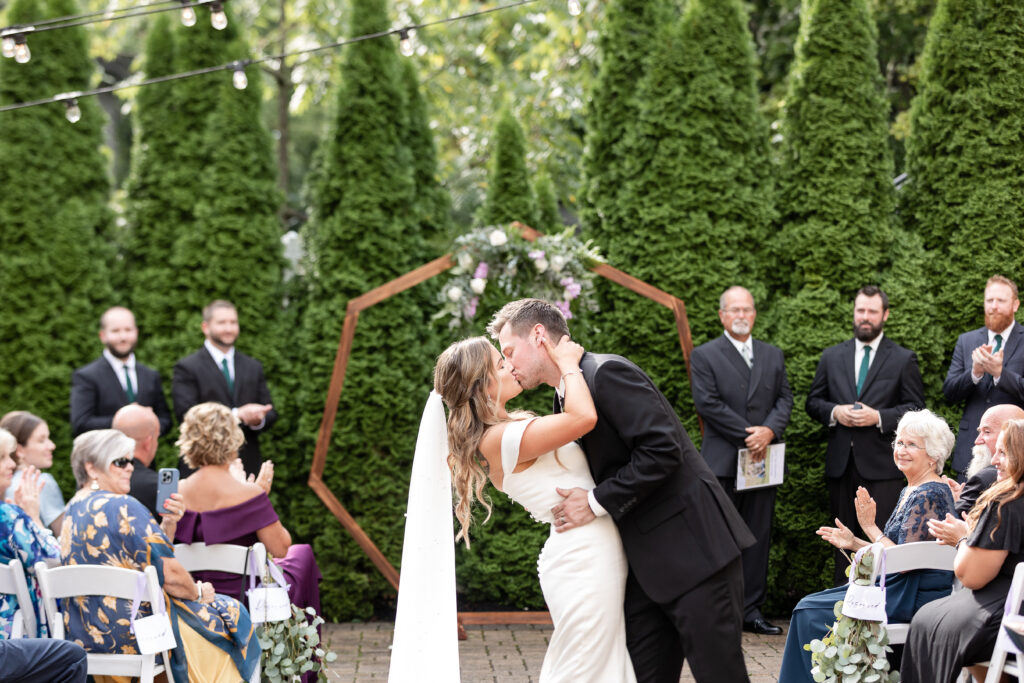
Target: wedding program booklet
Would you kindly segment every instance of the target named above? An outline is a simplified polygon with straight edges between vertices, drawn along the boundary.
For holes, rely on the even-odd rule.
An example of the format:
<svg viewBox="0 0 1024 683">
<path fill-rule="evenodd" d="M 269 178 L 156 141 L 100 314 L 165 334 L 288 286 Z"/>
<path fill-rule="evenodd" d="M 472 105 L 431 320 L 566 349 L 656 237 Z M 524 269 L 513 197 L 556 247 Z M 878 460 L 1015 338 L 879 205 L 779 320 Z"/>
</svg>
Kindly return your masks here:
<svg viewBox="0 0 1024 683">
<path fill-rule="evenodd" d="M 784 479 L 785 459 L 785 443 L 770 444 L 764 459 L 756 462 L 752 457 L 749 449 L 743 448 L 738 451 L 736 482 L 736 490 L 741 491 L 756 488 L 781 485 Z"/>
</svg>

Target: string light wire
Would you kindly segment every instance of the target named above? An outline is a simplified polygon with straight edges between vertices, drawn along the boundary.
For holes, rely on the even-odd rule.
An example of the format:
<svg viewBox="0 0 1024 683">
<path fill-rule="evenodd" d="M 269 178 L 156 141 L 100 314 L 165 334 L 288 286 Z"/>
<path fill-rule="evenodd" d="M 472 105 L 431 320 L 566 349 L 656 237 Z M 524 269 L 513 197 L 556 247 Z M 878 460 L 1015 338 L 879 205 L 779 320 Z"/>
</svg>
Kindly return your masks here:
<svg viewBox="0 0 1024 683">
<path fill-rule="evenodd" d="M 122 82 L 85 91 L 75 92 L 74 96 L 79 99 L 110 93 L 126 89 L 142 87 L 164 83 L 222 71 L 235 71 L 240 65 L 245 66 L 286 59 L 290 57 L 300 56 L 402 33 L 456 22 L 535 3 L 540 0 L 518 0 L 514 2 L 474 11 L 465 14 L 368 34 L 278 55 L 270 55 L 172 74 L 146 79 L 136 82 Z M 10 111 L 63 101 L 69 98 L 65 92 L 57 95 L 37 100 L 21 102 L 0 106 L 0 112 Z M 213 0 L 202 0 L 193 4 L 208 4 Z"/>
<path fill-rule="evenodd" d="M 186 7 L 194 7 L 222 2 L 224 0 L 190 0 L 184 3 L 179 0 L 159 0 L 161 1 L 135 6 L 117 8 L 103 11 L 72 15 L 19 25 L 13 25 L 0 29 L 0 35 L 4 36 L 22 33 L 27 31 L 40 32 L 81 26 L 97 23 L 111 22 L 134 17 L 176 10 Z"/>
</svg>

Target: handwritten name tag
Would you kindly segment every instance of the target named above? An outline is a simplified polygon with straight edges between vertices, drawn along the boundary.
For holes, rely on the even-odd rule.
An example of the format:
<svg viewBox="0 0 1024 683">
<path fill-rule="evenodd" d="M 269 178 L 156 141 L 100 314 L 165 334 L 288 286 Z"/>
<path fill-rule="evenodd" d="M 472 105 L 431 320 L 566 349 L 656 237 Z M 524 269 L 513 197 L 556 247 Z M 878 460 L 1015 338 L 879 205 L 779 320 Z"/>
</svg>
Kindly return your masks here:
<svg viewBox="0 0 1024 683">
<path fill-rule="evenodd" d="M 166 612 L 132 620 L 132 624 L 138 647 L 141 654 L 152 654 L 176 648 L 176 643 L 169 618 Z"/>
<path fill-rule="evenodd" d="M 848 587 L 843 603 L 842 614 L 849 617 L 867 621 L 886 622 L 885 603 L 885 592 L 883 588 L 876 586 L 864 586 L 851 583 Z"/>
</svg>

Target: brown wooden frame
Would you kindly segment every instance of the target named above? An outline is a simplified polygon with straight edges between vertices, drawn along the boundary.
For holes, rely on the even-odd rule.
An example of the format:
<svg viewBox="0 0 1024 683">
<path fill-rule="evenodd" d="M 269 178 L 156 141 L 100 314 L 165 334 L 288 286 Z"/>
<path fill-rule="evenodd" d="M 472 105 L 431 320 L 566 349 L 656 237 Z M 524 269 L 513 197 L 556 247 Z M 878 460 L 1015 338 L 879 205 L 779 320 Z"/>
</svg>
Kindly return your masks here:
<svg viewBox="0 0 1024 683">
<path fill-rule="evenodd" d="M 389 298 L 438 275 L 455 265 L 451 254 L 447 254 L 349 301 L 347 306 L 324 409 L 309 477 L 308 484 L 324 504 L 350 534 L 385 578 L 397 591 L 399 586 L 399 573 L 388 560 L 332 492 L 323 479 L 327 453 L 334 426 L 358 319 L 359 313 Z M 677 331 L 688 376 L 690 372 L 690 356 L 693 346 L 685 305 L 682 300 L 602 262 L 589 270 L 671 310 L 675 318 Z M 551 623 L 548 612 L 464 612 L 459 614 L 460 621 L 465 624 Z M 521 223 L 513 223 L 525 239 L 533 241 L 543 234 Z"/>
</svg>

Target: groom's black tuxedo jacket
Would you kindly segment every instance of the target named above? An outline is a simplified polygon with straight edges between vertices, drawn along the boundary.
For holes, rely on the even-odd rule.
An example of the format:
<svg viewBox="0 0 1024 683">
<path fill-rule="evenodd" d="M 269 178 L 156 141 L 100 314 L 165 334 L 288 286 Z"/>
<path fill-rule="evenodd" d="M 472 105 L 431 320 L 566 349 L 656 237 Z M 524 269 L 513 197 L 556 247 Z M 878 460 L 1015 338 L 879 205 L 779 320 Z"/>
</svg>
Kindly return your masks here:
<svg viewBox="0 0 1024 683">
<path fill-rule="evenodd" d="M 593 430 L 580 439 L 596 484 L 594 495 L 617 524 L 631 570 L 648 597 L 657 602 L 667 602 L 690 590 L 738 557 L 742 549 L 753 544 L 754 539 L 715 477 L 694 447 L 669 402 L 640 368 L 620 355 L 584 353 L 580 366 L 597 408 L 598 420 Z M 556 395 L 555 410 L 560 411 Z"/>
<path fill-rule="evenodd" d="M 126 392 L 108 361 L 103 356 L 73 372 L 71 382 L 70 407 L 70 418 L 73 437 L 86 431 L 110 428 L 114 414 L 122 407 L 128 404 Z M 136 402 L 141 405 L 151 407 L 159 420 L 161 435 L 167 434 L 173 424 L 163 391 L 160 375 L 157 371 L 136 361 L 135 370 L 139 385 L 136 389 Z"/>
</svg>

